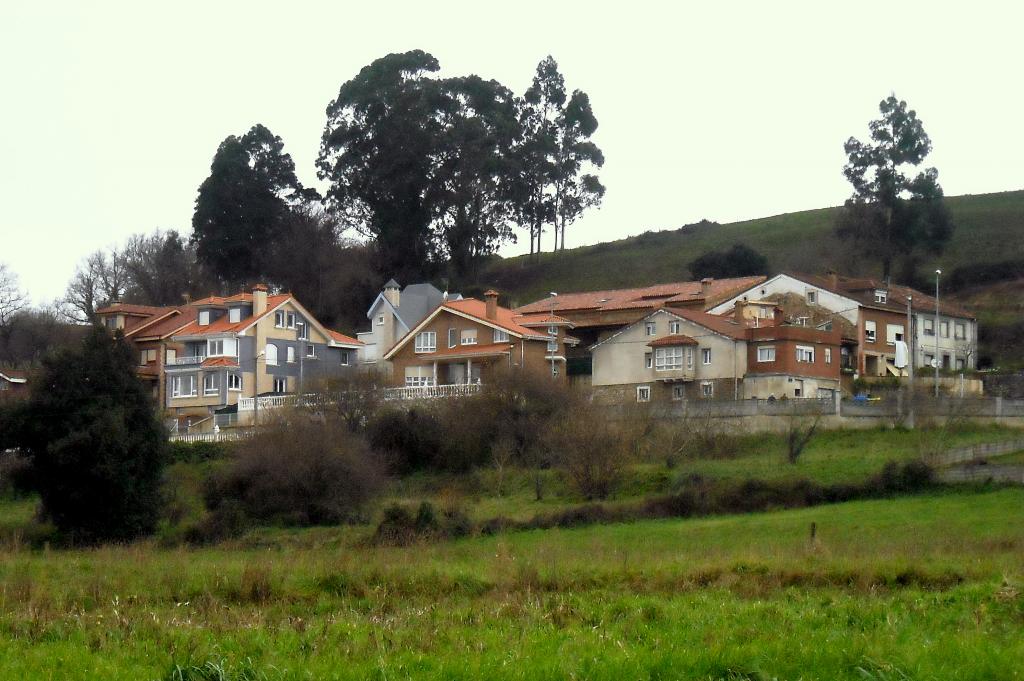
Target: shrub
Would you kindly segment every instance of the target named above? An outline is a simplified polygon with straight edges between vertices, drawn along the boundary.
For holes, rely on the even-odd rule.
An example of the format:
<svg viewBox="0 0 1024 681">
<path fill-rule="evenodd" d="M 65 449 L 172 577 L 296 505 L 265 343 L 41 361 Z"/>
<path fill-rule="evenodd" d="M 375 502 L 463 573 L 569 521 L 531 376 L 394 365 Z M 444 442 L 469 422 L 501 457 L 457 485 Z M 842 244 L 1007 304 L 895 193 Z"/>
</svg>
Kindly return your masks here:
<svg viewBox="0 0 1024 681">
<path fill-rule="evenodd" d="M 442 445 L 442 428 L 436 416 L 428 410 L 415 407 L 406 411 L 391 409 L 380 412 L 369 422 L 367 436 L 371 448 L 381 456 L 390 470 L 395 473 L 403 474 L 431 467 L 437 463 Z"/>
<path fill-rule="evenodd" d="M 629 447 L 616 427 L 587 405 L 576 403 L 570 417 L 554 420 L 545 431 L 546 444 L 552 452 L 553 459 L 567 476 L 579 493 L 587 499 L 604 499 L 613 493 L 621 481 L 623 470 L 629 458 Z"/>
<path fill-rule="evenodd" d="M 29 458 L 16 452 L 6 452 L 0 451 L 0 497 L 17 497 L 28 493 L 34 488 L 34 470 Z"/>
<path fill-rule="evenodd" d="M 383 478 L 375 459 L 361 438 L 352 434 L 341 424 L 312 419 L 296 414 L 289 420 L 283 418 L 270 424 L 248 440 L 241 441 L 235 449 L 228 464 L 210 477 L 204 497 L 214 517 L 210 523 L 223 525 L 226 530 L 238 529 L 239 519 L 299 526 L 336 523 L 356 519 L 382 486 Z"/>
<path fill-rule="evenodd" d="M 449 506 L 439 513 L 431 503 L 424 501 L 416 508 L 415 514 L 408 506 L 397 504 L 389 505 L 384 511 L 373 538 L 373 543 L 381 545 L 403 546 L 419 541 L 426 541 L 467 536 L 475 530 L 474 525 L 467 515 L 458 506 Z"/>
<path fill-rule="evenodd" d="M 192 442 L 174 441 L 169 444 L 169 458 L 171 463 L 197 463 L 222 458 L 227 455 L 230 445 L 224 442 L 202 441 Z"/>
</svg>

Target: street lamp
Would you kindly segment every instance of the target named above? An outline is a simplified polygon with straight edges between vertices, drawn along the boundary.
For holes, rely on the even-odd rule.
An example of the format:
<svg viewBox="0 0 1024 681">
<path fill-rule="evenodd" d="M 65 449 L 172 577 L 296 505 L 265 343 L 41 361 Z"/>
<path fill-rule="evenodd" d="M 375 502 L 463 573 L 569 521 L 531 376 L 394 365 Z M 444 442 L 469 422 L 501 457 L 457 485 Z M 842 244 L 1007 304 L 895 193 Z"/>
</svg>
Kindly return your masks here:
<svg viewBox="0 0 1024 681">
<path fill-rule="evenodd" d="M 253 425 L 254 427 L 258 425 L 258 401 L 259 397 L 258 390 L 258 383 L 259 379 L 258 370 L 258 365 L 259 359 L 265 356 L 265 350 L 261 350 L 254 356 L 254 399 L 253 408 L 254 414 Z"/>
<path fill-rule="evenodd" d="M 551 300 L 549 326 L 549 333 L 551 324 L 554 320 L 555 299 L 556 299 L 559 293 L 551 291 L 549 294 Z M 554 380 L 555 376 L 555 353 L 557 350 L 557 330 L 555 337 L 556 343 L 556 348 L 551 355 L 551 380 Z"/>
<path fill-rule="evenodd" d="M 935 380 L 935 397 L 938 398 L 939 394 L 939 326 L 940 309 L 939 304 L 939 280 L 941 273 L 941 269 L 935 269 L 936 278 L 935 297 L 936 298 L 935 319 L 934 331 L 935 333 L 935 357 L 934 355 L 935 368 L 934 372 Z"/>
</svg>

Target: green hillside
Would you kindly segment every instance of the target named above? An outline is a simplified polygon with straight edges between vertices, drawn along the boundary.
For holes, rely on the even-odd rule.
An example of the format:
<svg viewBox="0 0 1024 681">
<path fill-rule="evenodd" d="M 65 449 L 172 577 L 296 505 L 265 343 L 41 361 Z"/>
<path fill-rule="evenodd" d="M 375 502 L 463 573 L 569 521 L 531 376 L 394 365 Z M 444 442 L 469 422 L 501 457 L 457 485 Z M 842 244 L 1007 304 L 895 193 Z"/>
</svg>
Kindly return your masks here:
<svg viewBox="0 0 1024 681">
<path fill-rule="evenodd" d="M 549 291 L 575 291 L 634 286 L 689 279 L 688 263 L 705 252 L 724 249 L 741 242 L 766 255 L 773 271 L 790 269 L 814 272 L 832 268 L 849 275 L 879 275 L 877 264 L 859 260 L 832 233 L 838 208 L 825 208 L 721 225 L 708 223 L 672 231 L 650 232 L 626 239 L 568 250 L 558 254 L 543 254 L 538 262 L 530 263 L 528 256 L 495 260 L 481 273 L 481 284 L 496 286 L 515 303 L 524 303 L 544 296 Z M 944 256 L 923 265 L 925 272 L 938 265 L 948 272 L 959 266 L 981 264 L 1024 257 L 1024 191 L 951 197 L 947 199 L 957 228 Z"/>
</svg>

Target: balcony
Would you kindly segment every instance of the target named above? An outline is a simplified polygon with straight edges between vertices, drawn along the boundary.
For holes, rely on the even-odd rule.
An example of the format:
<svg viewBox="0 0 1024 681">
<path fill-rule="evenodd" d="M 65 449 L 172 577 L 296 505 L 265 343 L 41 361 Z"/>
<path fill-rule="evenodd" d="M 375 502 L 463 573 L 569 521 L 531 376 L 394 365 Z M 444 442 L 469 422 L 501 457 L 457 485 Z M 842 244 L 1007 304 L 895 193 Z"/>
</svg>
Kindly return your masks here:
<svg viewBox="0 0 1024 681">
<path fill-rule="evenodd" d="M 167 366 L 176 366 L 197 365 L 202 363 L 207 358 L 204 356 L 185 356 L 181 357 L 177 357 L 174 359 L 167 362 Z"/>
<path fill-rule="evenodd" d="M 415 400 L 463 397 L 478 394 L 481 390 L 481 383 L 465 383 L 428 386 L 404 387 L 384 389 L 382 395 L 384 400 Z"/>
<path fill-rule="evenodd" d="M 688 368 L 680 367 L 681 368 L 663 369 L 655 369 L 652 373 L 652 380 L 670 382 L 689 381 L 693 381 L 695 377 L 695 367 Z"/>
</svg>

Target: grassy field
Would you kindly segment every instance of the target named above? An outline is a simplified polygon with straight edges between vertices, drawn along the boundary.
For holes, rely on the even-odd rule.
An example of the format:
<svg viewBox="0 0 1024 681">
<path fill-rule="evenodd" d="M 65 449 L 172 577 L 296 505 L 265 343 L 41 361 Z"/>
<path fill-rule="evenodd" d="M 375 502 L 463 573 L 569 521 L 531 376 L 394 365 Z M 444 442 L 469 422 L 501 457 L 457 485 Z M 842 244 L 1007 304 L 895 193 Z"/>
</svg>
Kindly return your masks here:
<svg viewBox="0 0 1024 681">
<path fill-rule="evenodd" d="M 1024 490 L 990 490 L 854 503 L 785 512 L 685 521 L 655 521 L 572 530 L 537 531 L 407 548 L 359 548 L 348 545 L 342 531 L 325 528 L 298 533 L 275 531 L 217 548 L 162 550 L 146 544 L 84 551 L 30 552 L 8 546 L 0 555 L 0 677 L 26 679 L 402 679 L 622 679 L 687 678 L 710 679 L 1021 679 L 1024 652 Z M 814 542 L 808 537 L 811 522 L 818 528 Z"/>
</svg>

